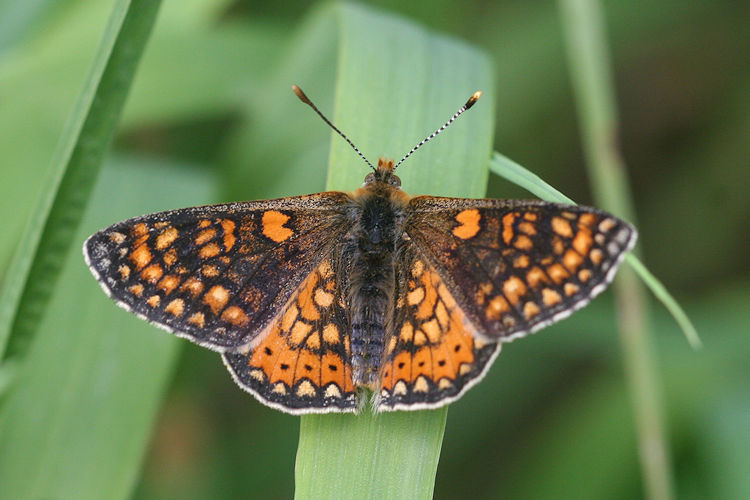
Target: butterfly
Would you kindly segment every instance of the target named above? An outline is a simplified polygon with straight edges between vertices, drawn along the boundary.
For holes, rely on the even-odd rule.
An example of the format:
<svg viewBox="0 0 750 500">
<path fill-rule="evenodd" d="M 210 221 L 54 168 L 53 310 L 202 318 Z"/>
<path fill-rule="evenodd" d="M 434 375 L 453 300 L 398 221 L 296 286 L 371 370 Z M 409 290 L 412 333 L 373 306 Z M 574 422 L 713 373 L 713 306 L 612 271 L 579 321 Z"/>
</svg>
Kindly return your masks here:
<svg viewBox="0 0 750 500">
<path fill-rule="evenodd" d="M 128 219 L 95 233 L 83 243 L 86 262 L 104 290 L 118 305 L 166 330 L 219 353 L 236 383 L 266 405 L 293 414 L 360 411 L 371 397 L 374 411 L 433 409 L 455 401 L 482 378 L 505 342 L 527 335 L 570 315 L 604 290 L 638 235 L 632 225 L 596 208 L 532 201 L 410 196 L 402 190 L 395 170 L 403 161 L 473 105 L 482 93 L 477 92 L 442 126 L 396 163 L 381 158 L 375 168 L 346 136 L 329 121 L 296 85 L 293 91 L 353 147 L 371 168 L 363 186 L 351 193 L 335 192 L 180 209 Z"/>
</svg>

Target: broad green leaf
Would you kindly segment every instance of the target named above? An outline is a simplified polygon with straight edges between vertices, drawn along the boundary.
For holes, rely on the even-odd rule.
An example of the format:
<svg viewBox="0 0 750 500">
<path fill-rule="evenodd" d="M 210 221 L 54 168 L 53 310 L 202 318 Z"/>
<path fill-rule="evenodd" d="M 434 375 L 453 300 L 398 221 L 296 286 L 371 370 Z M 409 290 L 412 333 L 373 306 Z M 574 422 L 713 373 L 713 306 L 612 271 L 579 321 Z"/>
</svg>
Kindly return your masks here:
<svg viewBox="0 0 750 500">
<path fill-rule="evenodd" d="M 0 294 L 0 355 L 6 351 L 9 341 L 11 350 L 21 354 L 37 328 L 39 319 L 52 291 L 75 232 L 78 226 L 103 159 L 114 133 L 139 60 L 158 12 L 160 1 L 138 0 L 116 2 L 97 56 L 79 100 L 60 141 L 60 145 L 32 218 L 18 246 Z"/>
<path fill-rule="evenodd" d="M 415 194 L 425 194 L 482 197 L 487 179 L 486 163 L 491 147 L 494 99 L 490 64 L 482 53 L 455 40 L 429 32 L 398 17 L 357 6 L 345 5 L 339 11 L 339 54 L 333 120 L 373 163 L 381 155 L 397 159 L 445 122 L 475 90 L 482 89 L 486 96 L 466 115 L 403 164 L 398 171 L 406 191 Z M 447 412 L 444 408 L 435 411 L 401 412 L 373 415 L 368 409 L 359 415 L 311 415 L 302 417 L 296 471 L 296 498 L 431 498 Z M 339 136 L 332 137 L 328 185 L 331 189 L 352 190 L 360 185 L 369 169 Z M 305 90 L 313 100 L 316 94 L 310 89 Z M 310 113 L 310 122 L 318 119 Z"/>
<path fill-rule="evenodd" d="M 66 258 L 60 278 L 25 357 L 16 361 L 12 389 L 4 398 L 0 420 L 0 482 L 3 498 L 22 499 L 56 498 L 97 499 L 128 498 L 136 481 L 155 415 L 159 408 L 181 342 L 115 306 L 102 291 L 86 266 L 79 247 L 89 234 L 119 220 L 145 213 L 188 204 L 198 205 L 211 200 L 214 183 L 206 176 L 179 166 L 164 166 L 164 162 L 125 161 L 119 160 L 105 169 L 80 228 L 72 236 L 75 248 Z"/>
</svg>

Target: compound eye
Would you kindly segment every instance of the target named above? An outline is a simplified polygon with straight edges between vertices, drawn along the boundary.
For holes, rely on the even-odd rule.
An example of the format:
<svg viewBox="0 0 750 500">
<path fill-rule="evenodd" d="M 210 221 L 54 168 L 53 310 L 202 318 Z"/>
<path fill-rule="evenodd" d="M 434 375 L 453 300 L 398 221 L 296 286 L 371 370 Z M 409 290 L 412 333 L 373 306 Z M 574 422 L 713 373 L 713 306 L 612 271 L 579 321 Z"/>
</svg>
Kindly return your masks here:
<svg viewBox="0 0 750 500">
<path fill-rule="evenodd" d="M 401 181 L 399 177 L 395 175 L 391 175 L 390 178 L 390 184 L 396 187 L 400 187 L 401 185 Z"/>
<path fill-rule="evenodd" d="M 369 184 L 375 182 L 375 174 L 371 172 L 372 173 L 367 174 L 365 178 L 365 184 Z"/>
</svg>

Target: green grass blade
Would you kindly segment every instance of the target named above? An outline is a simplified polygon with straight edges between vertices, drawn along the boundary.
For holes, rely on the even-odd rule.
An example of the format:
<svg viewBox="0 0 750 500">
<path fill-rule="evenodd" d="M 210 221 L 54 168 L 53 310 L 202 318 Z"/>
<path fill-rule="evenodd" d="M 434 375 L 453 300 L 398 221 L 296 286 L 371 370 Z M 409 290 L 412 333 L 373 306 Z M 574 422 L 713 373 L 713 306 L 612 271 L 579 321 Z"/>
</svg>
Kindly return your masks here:
<svg viewBox="0 0 750 500">
<path fill-rule="evenodd" d="M 26 232 L 16 250 L 0 295 L 0 354 L 22 354 L 31 339 L 54 286 L 91 192 L 103 159 L 112 138 L 138 63 L 156 17 L 160 0 L 121 0 L 116 3 L 90 75 L 61 140 L 50 174 Z"/>
<path fill-rule="evenodd" d="M 490 160 L 490 171 L 523 188 L 541 199 L 552 202 L 576 204 L 575 202 L 531 172 L 502 154 L 495 152 Z M 634 254 L 626 255 L 626 261 L 656 297 L 670 313 L 678 324 L 690 345 L 695 349 L 699 349 L 702 344 L 697 331 L 685 312 L 679 304 L 671 295 L 666 288 L 646 267 Z"/>
<path fill-rule="evenodd" d="M 406 192 L 479 197 L 484 194 L 487 178 L 486 161 L 491 149 L 494 98 L 490 64 L 481 53 L 453 40 L 426 31 L 399 18 L 356 6 L 341 7 L 338 72 L 333 120 L 372 162 L 380 155 L 397 159 L 439 126 L 477 89 L 485 90 L 485 97 L 453 126 L 404 163 L 398 172 Z M 374 416 L 367 411 L 360 415 L 311 415 L 302 417 L 296 469 L 296 498 L 431 498 L 447 412 L 441 409 L 436 411 L 399 412 Z M 332 139 L 328 185 L 332 189 L 350 190 L 360 185 L 368 169 L 343 140 L 335 135 Z M 305 88 L 307 94 L 314 99 L 317 89 Z"/>
<path fill-rule="evenodd" d="M 183 343 L 114 305 L 91 275 L 79 250 L 68 253 L 60 278 L 60 286 L 55 288 L 30 347 L 22 360 L 14 359 L 15 375 L 10 392 L 3 397 L 0 425 L 0 497 L 11 499 L 123 499 L 129 497 L 138 478 L 142 459 L 156 414 L 159 409 L 180 347 Z M 148 212 L 211 201 L 215 184 L 206 174 L 163 162 L 125 161 L 117 159 L 107 163 L 80 228 L 73 236 L 77 247 L 91 233 L 116 221 Z"/>
</svg>

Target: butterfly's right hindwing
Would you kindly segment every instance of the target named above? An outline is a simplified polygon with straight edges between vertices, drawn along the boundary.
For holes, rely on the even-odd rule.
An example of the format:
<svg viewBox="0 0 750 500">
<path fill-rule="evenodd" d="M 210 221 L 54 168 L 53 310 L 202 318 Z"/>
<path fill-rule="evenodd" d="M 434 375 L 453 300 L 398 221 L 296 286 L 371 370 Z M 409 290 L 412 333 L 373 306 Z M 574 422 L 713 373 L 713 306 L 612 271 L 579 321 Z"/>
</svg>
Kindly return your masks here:
<svg viewBox="0 0 750 500">
<path fill-rule="evenodd" d="M 348 226 L 344 209 L 349 198 L 345 193 L 330 192 L 306 196 L 182 209 L 152 214 L 127 220 L 95 233 L 84 243 L 84 253 L 89 266 L 104 290 L 120 305 L 159 326 L 211 349 L 227 352 L 247 344 L 269 324 L 327 252 L 327 247 L 339 240 Z"/>
</svg>

